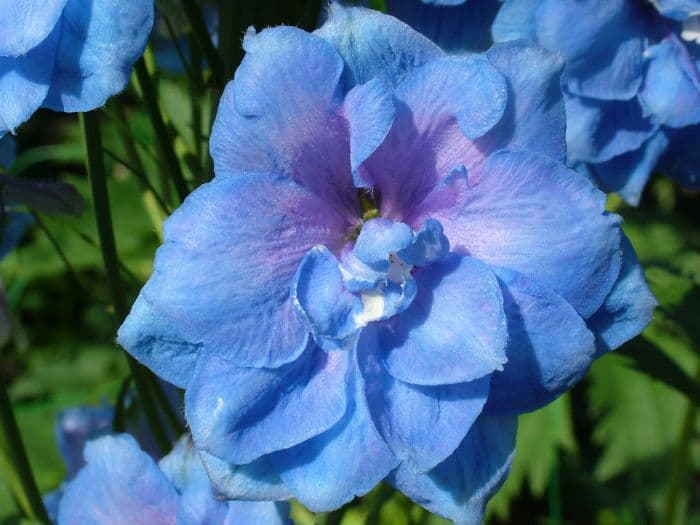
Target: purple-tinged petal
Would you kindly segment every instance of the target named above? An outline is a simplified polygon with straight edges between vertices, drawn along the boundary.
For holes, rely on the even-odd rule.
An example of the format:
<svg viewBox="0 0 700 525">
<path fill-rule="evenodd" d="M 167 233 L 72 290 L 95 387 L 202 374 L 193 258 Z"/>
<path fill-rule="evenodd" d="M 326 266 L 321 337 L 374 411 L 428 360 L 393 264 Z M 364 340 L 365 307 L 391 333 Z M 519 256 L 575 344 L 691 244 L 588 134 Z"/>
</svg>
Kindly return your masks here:
<svg viewBox="0 0 700 525">
<path fill-rule="evenodd" d="M 565 64 L 561 55 L 553 53 L 526 41 L 517 41 L 494 45 L 486 54 L 489 60 L 506 79 L 508 86 L 508 101 L 503 118 L 499 122 L 481 141 L 492 144 L 490 152 L 501 148 L 516 149 L 525 149 L 541 153 L 562 162 L 566 160 L 566 145 L 565 141 L 566 119 L 565 105 L 560 86 L 560 77 Z"/>
<path fill-rule="evenodd" d="M 537 10 L 542 2 L 542 0 L 504 0 L 501 7 L 496 16 L 491 29 L 493 38 L 495 42 L 505 42 L 515 40 L 524 39 L 534 41 L 536 40 L 536 30 Z"/>
<path fill-rule="evenodd" d="M 354 87 L 347 95 L 342 108 L 350 128 L 350 158 L 354 184 L 359 188 L 369 188 L 371 185 L 362 174 L 362 165 L 380 145 L 384 141 L 394 122 L 395 116 L 395 109 L 392 91 L 387 84 L 375 77 L 364 85 Z"/>
<path fill-rule="evenodd" d="M 679 128 L 700 123 L 700 78 L 696 65 L 685 47 L 675 35 L 671 35 L 658 44 L 650 47 L 644 52 L 647 60 L 647 69 L 643 84 L 639 94 L 639 99 L 645 113 L 655 123 L 675 128 Z"/>
<path fill-rule="evenodd" d="M 431 471 L 423 474 L 413 472 L 404 466 L 399 467 L 389 480 L 397 489 L 430 511 L 452 520 L 459 525 L 478 525 L 482 523 L 486 503 L 505 480 L 514 455 L 517 421 L 516 417 L 501 417 L 482 415 L 471 428 L 469 432 L 455 453 Z"/>
<path fill-rule="evenodd" d="M 349 141 L 347 123 L 340 108 L 342 60 L 332 46 L 319 37 L 291 27 L 275 27 L 256 33 L 250 28 L 243 42 L 246 54 L 232 81 L 227 86 L 221 100 L 212 132 L 210 148 L 217 176 L 237 175 L 241 173 L 274 172 L 291 178 L 349 217 L 360 216 L 350 168 Z"/>
<path fill-rule="evenodd" d="M 649 179 L 659 160 L 667 149 L 669 141 L 665 132 L 658 132 L 639 148 L 611 159 L 605 162 L 590 165 L 596 180 L 602 189 L 608 192 L 616 192 L 629 204 L 635 206 L 639 204 L 642 193 Z"/>
<path fill-rule="evenodd" d="M 641 333 L 651 320 L 655 309 L 658 304 L 645 279 L 643 270 L 628 238 L 623 235 L 621 245 L 623 256 L 620 275 L 612 290 L 600 309 L 591 317 L 587 321 L 588 327 L 596 335 L 597 353 L 596 357 L 615 349 Z"/>
<path fill-rule="evenodd" d="M 330 14 L 326 23 L 314 33 L 332 44 L 345 61 L 345 80 L 348 87 L 364 84 L 375 77 L 394 87 L 402 81 L 404 77 L 417 68 L 444 55 L 437 45 L 396 18 L 371 10 L 359 7 L 347 7 L 337 2 L 333 2 L 330 7 Z"/>
<path fill-rule="evenodd" d="M 516 415 L 542 407 L 573 386 L 587 371 L 595 356 L 594 338 L 581 317 L 562 297 L 522 275 L 500 268 L 494 268 L 502 290 L 508 327 L 507 361 L 502 372 L 495 372 L 492 376 L 488 408 L 490 414 Z"/>
<path fill-rule="evenodd" d="M 0 57 L 17 57 L 30 53 L 32 49 L 40 45 L 54 30 L 59 23 L 59 19 L 68 0 L 7 0 L 0 3 Z"/>
<path fill-rule="evenodd" d="M 346 382 L 349 375 L 349 352 L 324 352 L 311 341 L 306 352 L 292 363 L 276 368 L 250 368 L 237 366 L 215 354 L 204 354 L 199 357 L 192 381 L 186 393 L 186 414 L 197 448 L 210 453 L 234 465 L 247 464 L 264 455 L 294 446 L 327 431 L 341 419 L 347 410 Z"/>
<path fill-rule="evenodd" d="M 335 426 L 328 431 L 300 445 L 277 454 L 274 460 L 281 470 L 281 478 L 297 499 L 314 512 L 336 509 L 357 496 L 361 496 L 368 492 L 398 465 L 398 460 L 381 438 L 374 426 L 364 399 L 362 379 L 356 369 L 353 377 L 348 382 L 351 398 L 347 413 Z"/>
<path fill-rule="evenodd" d="M 358 343 L 359 362 L 365 381 L 365 394 L 369 409 L 379 433 L 400 460 L 408 464 L 408 468 L 421 472 L 430 470 L 454 452 L 480 413 L 489 395 L 489 376 L 469 382 L 435 387 L 411 385 L 395 379 L 387 372 L 380 358 L 376 340 L 377 335 L 373 327 L 367 327 Z"/>
<path fill-rule="evenodd" d="M 410 308 L 379 326 L 379 346 L 385 354 L 384 359 L 388 370 L 396 378 L 415 385 L 442 385 L 467 382 L 485 376 L 498 369 L 505 363 L 506 325 L 501 294 L 496 278 L 487 266 L 475 259 L 454 254 L 415 272 L 418 292 Z"/>
<path fill-rule="evenodd" d="M 414 71 L 396 88 L 397 112 L 394 126 L 385 141 L 365 164 L 368 176 L 381 195 L 382 217 L 401 220 L 443 178 L 458 164 L 463 164 L 468 170 L 476 172 L 485 156 L 472 139 L 481 137 L 499 122 L 506 106 L 507 88 L 505 79 L 485 57 L 477 55 L 468 57 L 453 57 L 436 60 Z"/>
<path fill-rule="evenodd" d="M 9 132 L 14 132 L 19 125 L 28 120 L 33 113 L 41 106 L 48 93 L 53 71 L 53 67 L 60 31 L 60 25 L 38 46 L 34 48 L 25 55 L 17 58 L 11 58 L 0 56 L 0 137 Z"/>
<path fill-rule="evenodd" d="M 605 195 L 583 177 L 554 160 L 533 153 L 504 151 L 492 154 L 484 165 L 479 184 L 471 189 L 463 177 L 454 177 L 450 201 L 444 201 L 445 190 L 429 197 L 416 210 L 412 223 L 419 222 L 424 217 L 432 217 L 441 222 L 454 250 L 461 251 L 488 264 L 510 269 L 529 277 L 561 295 L 585 318 L 591 315 L 600 307 L 616 279 L 620 268 L 620 217 L 605 212 Z"/>
<path fill-rule="evenodd" d="M 395 16 L 426 36 L 450 53 L 477 52 L 485 51 L 492 43 L 490 28 L 501 3 L 496 0 L 481 0 L 469 2 L 464 0 L 387 0 L 386 4 L 388 13 Z"/>
<path fill-rule="evenodd" d="M 58 414 L 55 432 L 57 446 L 66 467 L 68 478 L 75 476 L 85 463 L 83 456 L 84 447 L 88 441 L 111 432 L 114 413 L 113 408 L 107 404 L 95 407 L 86 406 L 64 409 Z"/>
<path fill-rule="evenodd" d="M 567 67 L 564 76 L 566 87 L 572 94 L 606 100 L 630 100 L 637 94 L 642 79 L 646 21 L 644 8 L 626 0 L 592 0 L 583 2 L 576 0 L 543 0 L 536 16 L 538 42 L 546 48 L 561 52 L 567 60 Z"/>
<path fill-rule="evenodd" d="M 50 90 L 43 106 L 57 111 L 72 112 L 87 111 L 103 106 L 108 98 L 122 91 L 128 83 L 133 65 L 143 54 L 153 25 L 153 2 L 138 0 L 93 0 L 87 3 L 82 0 L 68 0 L 63 12 L 61 31 Z"/>
<path fill-rule="evenodd" d="M 86 465 L 66 489 L 59 508 L 58 525 L 101 525 L 123 523 L 138 525 L 151 525 L 156 523 L 164 525 L 175 525 L 177 517 L 178 497 L 175 489 L 150 456 L 141 450 L 135 440 L 128 433 L 116 436 L 105 436 L 87 444 L 85 451 Z"/>
<path fill-rule="evenodd" d="M 232 499 L 270 501 L 286 500 L 293 497 L 290 491 L 282 482 L 279 476 L 279 468 L 274 462 L 274 456 L 264 456 L 254 462 L 244 465 L 233 465 L 207 452 L 199 450 L 198 452 L 212 484 L 213 489 L 216 495 L 225 499 Z"/>
<path fill-rule="evenodd" d="M 295 359 L 306 347 L 309 328 L 295 310 L 290 297 L 291 281 L 307 250 L 318 243 L 339 251 L 344 244 L 348 226 L 336 211 L 288 178 L 269 175 L 249 175 L 234 177 L 220 177 L 196 190 L 165 223 L 165 242 L 156 255 L 154 273 L 142 291 L 142 296 L 158 316 L 172 321 L 189 344 L 201 344 L 240 366 L 277 366 Z M 129 331 L 143 336 L 152 330 L 150 316 L 141 317 L 136 313 Z M 144 351 L 126 346 L 127 350 L 140 359 Z"/>
<path fill-rule="evenodd" d="M 659 127 L 643 114 L 642 109 L 637 99 L 626 101 L 600 101 L 565 94 L 567 121 L 566 134 L 569 160 L 599 163 L 607 161 L 617 156 L 639 149 L 645 141 L 657 133 Z"/>
</svg>

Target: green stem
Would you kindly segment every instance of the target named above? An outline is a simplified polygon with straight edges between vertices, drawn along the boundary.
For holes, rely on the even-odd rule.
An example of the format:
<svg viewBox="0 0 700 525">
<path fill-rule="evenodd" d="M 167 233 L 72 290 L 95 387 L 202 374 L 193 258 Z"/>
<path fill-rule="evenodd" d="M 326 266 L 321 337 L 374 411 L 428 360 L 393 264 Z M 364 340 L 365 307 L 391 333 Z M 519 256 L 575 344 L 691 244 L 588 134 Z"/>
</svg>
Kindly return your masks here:
<svg viewBox="0 0 700 525">
<path fill-rule="evenodd" d="M 160 155 L 165 167 L 173 179 L 177 193 L 182 202 L 189 193 L 189 189 L 174 149 L 170 134 L 159 108 L 156 90 L 143 58 L 136 63 L 135 70 L 136 74 L 143 97 L 145 107 L 154 130 L 156 142 Z"/>
<path fill-rule="evenodd" d="M 48 524 L 49 519 L 29 463 L 25 448 L 21 438 L 10 399 L 8 395 L 4 379 L 0 376 L 0 424 L 3 437 L 8 450 L 7 456 L 19 478 L 24 497 L 29 502 L 32 518 Z"/>
<path fill-rule="evenodd" d="M 102 254 L 108 283 L 117 320 L 121 324 L 128 314 L 129 308 L 122 281 L 113 230 L 104 163 L 99 119 L 95 112 L 81 113 L 81 119 L 84 135 L 87 159 L 87 167 Z M 167 452 L 171 446 L 166 434 L 160 424 L 155 402 L 148 387 L 150 372 L 136 361 L 130 355 L 126 354 L 131 373 L 138 393 L 142 401 L 149 425 L 155 440 L 162 452 Z"/>
<path fill-rule="evenodd" d="M 226 80 L 223 64 L 220 56 L 215 47 L 200 8 L 194 0 L 183 0 L 182 4 L 191 26 L 196 39 L 211 69 L 215 81 L 219 86 L 223 86 Z M 234 0 L 229 1 L 234 4 Z"/>
</svg>

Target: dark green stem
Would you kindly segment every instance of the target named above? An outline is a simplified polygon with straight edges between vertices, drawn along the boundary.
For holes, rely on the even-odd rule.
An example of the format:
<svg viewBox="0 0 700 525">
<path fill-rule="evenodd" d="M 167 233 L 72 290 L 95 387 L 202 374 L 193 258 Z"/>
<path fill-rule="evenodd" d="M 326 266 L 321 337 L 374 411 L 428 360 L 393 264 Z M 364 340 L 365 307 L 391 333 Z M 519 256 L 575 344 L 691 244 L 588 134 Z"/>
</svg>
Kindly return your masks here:
<svg viewBox="0 0 700 525">
<path fill-rule="evenodd" d="M 31 469 L 24 445 L 22 441 L 4 380 L 0 373 L 0 424 L 5 443 L 7 447 L 8 458 L 19 478 L 21 486 L 32 513 L 30 517 L 48 524 L 49 520 L 41 495 Z"/>
<path fill-rule="evenodd" d="M 196 39 L 211 69 L 215 81 L 219 86 L 223 86 L 226 80 L 223 64 L 220 56 L 213 43 L 200 8 L 194 0 L 183 0 L 182 4 L 191 26 Z M 234 0 L 230 0 L 231 3 L 239 3 Z"/>
<path fill-rule="evenodd" d="M 154 130 L 156 142 L 162 161 L 173 181 L 180 200 L 183 201 L 189 193 L 189 189 L 173 146 L 170 133 L 159 108 L 156 89 L 142 57 L 135 66 L 135 71 L 143 97 L 145 107 Z"/>
<path fill-rule="evenodd" d="M 102 148 L 101 131 L 98 117 L 95 112 L 81 113 L 87 157 L 87 167 L 102 254 L 108 283 L 116 316 L 119 324 L 125 319 L 129 311 L 129 307 L 121 278 L 119 261 L 114 237 Z M 138 394 L 142 401 L 149 425 L 155 440 L 162 452 L 167 452 L 171 445 L 160 423 L 155 401 L 148 386 L 150 372 L 126 353 L 131 372 Z"/>
</svg>

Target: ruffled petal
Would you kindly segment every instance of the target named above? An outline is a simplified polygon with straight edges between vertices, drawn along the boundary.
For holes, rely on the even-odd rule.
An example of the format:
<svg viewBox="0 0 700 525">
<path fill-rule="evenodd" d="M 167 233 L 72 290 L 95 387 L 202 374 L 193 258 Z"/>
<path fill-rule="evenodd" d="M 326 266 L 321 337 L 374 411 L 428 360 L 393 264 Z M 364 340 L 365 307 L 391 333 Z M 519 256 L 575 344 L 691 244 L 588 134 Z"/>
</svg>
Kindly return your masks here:
<svg viewBox="0 0 700 525">
<path fill-rule="evenodd" d="M 297 499 L 314 512 L 326 511 L 338 508 L 355 497 L 364 495 L 397 466 L 398 460 L 381 438 L 374 426 L 363 396 L 363 386 L 361 376 L 357 371 L 354 378 L 349 382 L 352 397 L 346 415 L 329 431 L 286 451 L 275 454 L 274 461 L 281 470 L 281 478 Z"/>
<path fill-rule="evenodd" d="M 388 370 L 396 378 L 415 385 L 443 385 L 466 382 L 485 376 L 502 367 L 505 362 L 506 327 L 501 294 L 496 278 L 487 266 L 475 259 L 453 253 L 444 259 L 420 270 L 415 273 L 418 292 L 410 308 L 379 326 L 379 347 L 385 354 L 384 359 Z"/>
<path fill-rule="evenodd" d="M 452 520 L 459 525 L 481 525 L 486 504 L 491 497 L 505 480 L 514 455 L 517 419 L 513 417 L 501 417 L 482 415 L 472 427 L 464 440 L 454 454 L 430 472 L 423 474 L 414 472 L 402 466 L 388 479 L 396 488 L 430 511 Z"/>
<path fill-rule="evenodd" d="M 586 326 L 585 322 L 561 296 L 544 288 L 528 278 L 508 270 L 496 268 L 495 272 L 502 290 L 508 326 L 507 362 L 502 372 L 495 372 L 492 377 L 488 408 L 489 413 L 511 415 L 532 411 L 545 405 L 573 386 L 586 373 L 594 358 L 595 348 L 593 335 Z"/>
<path fill-rule="evenodd" d="M 546 48 L 559 51 L 565 56 L 567 63 L 564 79 L 568 90 L 573 94 L 605 100 L 630 100 L 636 95 L 641 84 L 643 73 L 643 54 L 646 37 L 644 32 L 646 20 L 644 8 L 626 0 L 593 0 L 585 2 L 574 0 L 543 0 L 536 16 L 538 42 Z"/>
<path fill-rule="evenodd" d="M 332 44 L 342 57 L 345 64 L 344 78 L 348 87 L 363 84 L 377 77 L 394 88 L 404 77 L 415 69 L 431 61 L 444 55 L 438 46 L 422 35 L 395 18 L 375 11 L 359 7 L 347 7 L 338 2 L 333 2 L 330 7 L 330 13 L 327 22 L 314 33 Z"/>
<path fill-rule="evenodd" d="M 535 41 L 537 29 L 536 23 L 537 19 L 537 11 L 543 0 L 504 0 L 501 7 L 496 16 L 491 29 L 493 38 L 495 42 L 505 42 L 513 40 L 525 39 Z"/>
<path fill-rule="evenodd" d="M 395 379 L 384 368 L 377 346 L 377 333 L 369 326 L 363 333 L 358 343 L 359 360 L 365 383 L 365 394 L 371 415 L 379 433 L 400 460 L 416 471 L 425 472 L 433 468 L 454 452 L 478 416 L 489 395 L 489 376 L 466 383 L 432 387 L 411 385 Z"/>
<path fill-rule="evenodd" d="M 562 296 L 586 319 L 600 307 L 616 279 L 620 268 L 620 217 L 605 212 L 605 195 L 583 177 L 558 162 L 533 153 L 503 151 L 491 155 L 485 164 L 478 184 L 472 188 L 464 177 L 456 177 L 450 181 L 449 199 L 444 198 L 445 188 L 428 197 L 416 210 L 414 222 L 430 216 L 441 222 L 453 248 L 492 265 L 510 269 L 529 277 Z"/>
<path fill-rule="evenodd" d="M 30 50 L 27 54 L 17 58 L 11 58 L 0 56 L 0 137 L 9 132 L 14 132 L 19 125 L 28 120 L 35 111 L 41 106 L 47 95 L 52 76 L 60 30 L 60 25 L 38 46 Z"/>
<path fill-rule="evenodd" d="M 140 0 L 93 0 L 87 4 L 82 0 L 69 0 L 63 12 L 62 27 L 50 90 L 43 106 L 57 111 L 72 112 L 87 111 L 103 106 L 108 98 L 122 91 L 128 83 L 133 64 L 142 56 L 153 25 L 153 3 Z"/>
<path fill-rule="evenodd" d="M 490 28 L 501 3 L 496 0 L 479 0 L 478 6 L 473 2 L 462 0 L 386 0 L 388 13 L 400 19 L 435 42 L 443 49 L 451 53 L 470 52 L 478 52 L 485 51 L 492 44 Z"/>
<path fill-rule="evenodd" d="M 277 366 L 295 359 L 306 347 L 309 332 L 306 323 L 296 312 L 290 297 L 291 282 L 299 264 L 308 250 L 316 244 L 323 244 L 339 251 L 343 246 L 348 225 L 326 204 L 287 178 L 267 174 L 219 178 L 197 189 L 165 223 L 165 242 L 156 255 L 154 273 L 142 291 L 142 296 L 157 314 L 172 321 L 188 343 L 203 345 L 240 366 Z M 153 331 L 158 335 L 162 329 L 150 326 L 151 317 L 140 318 L 137 311 L 135 319 L 128 320 L 130 333 L 144 334 Z M 138 359 L 144 354 L 141 347 L 127 348 Z"/>
<path fill-rule="evenodd" d="M 85 451 L 86 465 L 66 489 L 59 508 L 58 525 L 104 525 L 106 515 L 112 523 L 127 523 L 137 525 L 151 525 L 155 523 L 166 525 L 176 525 L 178 501 L 177 492 L 150 456 L 141 450 L 135 440 L 128 433 L 116 436 L 105 436 L 87 444 Z"/>
<path fill-rule="evenodd" d="M 39 45 L 51 34 L 59 23 L 59 19 L 68 0 L 12 0 L 0 3 L 0 57 L 18 57 L 26 54 Z"/>
<path fill-rule="evenodd" d="M 655 123 L 675 128 L 679 128 L 700 123 L 700 78 L 696 65 L 685 47 L 675 35 L 671 35 L 658 44 L 650 47 L 644 52 L 647 60 L 647 70 L 642 88 L 639 95 L 639 99 L 645 112 Z"/>
<path fill-rule="evenodd" d="M 623 235 L 621 245 L 623 257 L 620 275 L 612 290 L 600 310 L 587 320 L 588 326 L 596 336 L 597 352 L 596 357 L 615 349 L 641 333 L 651 320 L 655 309 L 658 304 L 645 280 L 644 273 L 629 239 Z"/>
<path fill-rule="evenodd" d="M 338 422 L 346 412 L 348 403 L 345 388 L 349 375 L 349 352 L 324 352 L 311 342 L 305 353 L 294 362 L 277 368 L 256 368 L 238 367 L 216 355 L 202 355 L 198 360 L 193 380 L 186 393 L 186 416 L 198 448 L 236 465 L 247 464 L 264 455 L 294 446 L 326 431 Z"/>
<path fill-rule="evenodd" d="M 333 47 L 319 37 L 296 28 L 282 26 L 268 29 L 257 34 L 250 28 L 243 42 L 246 54 L 232 81 L 228 84 L 220 102 L 210 141 L 210 149 L 217 176 L 256 172 L 275 172 L 291 178 L 332 206 L 338 208 L 349 217 L 359 217 L 359 209 L 350 169 L 350 153 L 347 123 L 340 108 L 342 60 Z"/>
</svg>

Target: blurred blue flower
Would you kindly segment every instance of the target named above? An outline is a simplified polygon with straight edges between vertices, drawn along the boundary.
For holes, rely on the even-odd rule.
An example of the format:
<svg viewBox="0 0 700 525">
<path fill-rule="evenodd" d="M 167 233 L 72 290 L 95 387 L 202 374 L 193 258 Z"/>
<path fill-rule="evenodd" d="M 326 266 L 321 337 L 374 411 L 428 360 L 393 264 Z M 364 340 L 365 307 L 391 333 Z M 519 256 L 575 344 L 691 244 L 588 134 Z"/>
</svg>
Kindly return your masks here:
<svg viewBox="0 0 700 525">
<path fill-rule="evenodd" d="M 655 306 L 631 247 L 620 231 L 618 217 L 604 211 L 605 197 L 587 180 L 565 166 L 565 112 L 559 82 L 563 62 L 558 56 L 522 41 L 496 45 L 485 55 L 449 57 L 429 40 L 395 18 L 370 10 L 334 5 L 326 24 L 313 34 L 288 26 L 247 33 L 244 44 L 247 54 L 221 100 L 210 143 L 217 177 L 194 192 L 165 223 L 165 244 L 158 250 L 152 274 L 119 332 L 119 343 L 162 377 L 186 389 L 186 414 L 196 445 L 218 492 L 232 499 L 282 500 L 295 497 L 314 511 L 337 508 L 385 478 L 426 508 L 462 523 L 479 523 L 486 501 L 504 479 L 512 457 L 517 414 L 548 404 L 583 376 L 595 357 L 640 333 Z"/>
<path fill-rule="evenodd" d="M 270 525 L 285 525 L 290 523 L 286 516 L 288 509 L 285 504 L 265 502 L 222 501 L 215 498 L 205 471 L 188 437 L 182 438 L 171 452 L 157 463 L 147 454 L 141 450 L 133 437 L 127 434 L 105 436 L 87 443 L 84 452 L 86 464 L 73 480 L 67 485 L 60 503 L 57 521 L 59 525 L 108 525 L 117 524 L 144 525 L 247 525 L 251 524 Z"/>
<path fill-rule="evenodd" d="M 562 80 L 568 115 L 567 140 L 570 163 L 591 172 L 605 190 L 618 192 L 628 203 L 637 204 L 651 173 L 658 170 L 690 188 L 700 188 L 700 168 L 696 152 L 700 146 L 700 75 L 698 70 L 700 25 L 700 2 L 692 0 L 655 0 L 651 2 L 639 0 L 506 0 L 495 19 L 492 32 L 496 41 L 525 38 L 534 40 L 548 49 L 560 52 L 568 62 Z"/>
<path fill-rule="evenodd" d="M 142 55 L 153 24 L 153 0 L 13 0 L 0 2 L 0 137 L 26 121 L 40 107 L 67 112 L 88 111 L 104 105 L 108 98 L 122 90 L 128 81 L 133 63 Z"/>
</svg>

